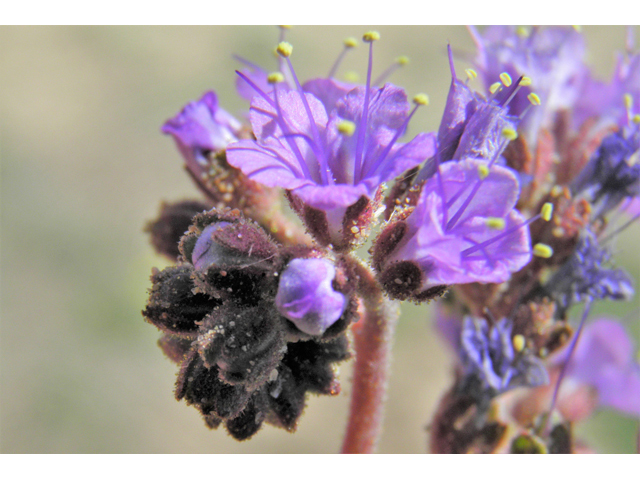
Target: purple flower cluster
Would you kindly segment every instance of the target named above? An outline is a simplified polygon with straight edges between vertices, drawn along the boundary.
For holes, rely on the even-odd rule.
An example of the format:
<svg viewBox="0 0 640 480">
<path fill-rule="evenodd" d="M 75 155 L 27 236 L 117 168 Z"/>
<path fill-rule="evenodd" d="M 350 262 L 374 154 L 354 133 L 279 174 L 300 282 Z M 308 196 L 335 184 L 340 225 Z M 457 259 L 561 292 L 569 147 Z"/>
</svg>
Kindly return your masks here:
<svg viewBox="0 0 640 480">
<path fill-rule="evenodd" d="M 384 79 L 408 60 L 402 56 L 377 79 L 372 76 L 376 31 L 363 34 L 369 57 L 364 85 L 336 80 L 337 67 L 358 42 L 351 37 L 326 77 L 299 80 L 292 61 L 293 49 L 282 28 L 275 73 L 239 58 L 244 67 L 236 74 L 237 93 L 250 104 L 245 126 L 220 107 L 215 92 L 208 92 L 165 123 L 161 131 L 173 136 L 191 175 L 215 208 L 193 216 L 197 201 L 189 208 L 170 208 L 149 229 L 159 250 L 179 263 L 155 275 L 145 317 L 164 332 L 162 349 L 181 366 L 176 395 L 198 408 L 211 428 L 223 422 L 234 438 L 245 439 L 256 433 L 263 421 L 293 431 L 303 410 L 307 393 L 335 394 L 340 390 L 331 365 L 350 356 L 346 330 L 352 327 L 356 354 L 354 405 L 373 395 L 384 396 L 378 384 L 388 363 L 381 345 L 390 339 L 381 332 L 393 309 L 391 300 L 429 301 L 447 293 L 439 325 L 458 353 L 455 383 L 443 399 L 433 422 L 431 448 L 438 452 L 550 451 L 568 453 L 576 450 L 569 423 L 580 417 L 556 402 L 564 381 L 589 385 L 575 394 L 576 405 L 587 405 L 595 388 L 600 404 L 640 416 L 640 375 L 630 339 L 619 324 L 611 320 L 588 322 L 589 307 L 597 300 L 629 300 L 634 294 L 632 279 L 623 269 L 611 267 L 608 242 L 627 226 L 617 228 L 614 212 L 640 202 L 640 55 L 631 50 L 619 58 L 613 79 L 608 84 L 595 79 L 585 62 L 586 46 L 580 31 L 571 27 L 491 27 L 470 31 L 478 49 L 473 66 L 459 79 L 450 46 L 448 52 L 451 81 L 438 131 L 403 138 L 416 111 L 429 102 L 425 93 L 412 96 Z M 569 320 L 570 307 L 579 301 L 587 304 L 579 326 Z M 282 212 L 277 192 L 282 192 L 305 229 Z M 355 252 L 377 228 L 367 263 Z M 355 419 L 345 442 L 364 424 Z M 481 91 L 471 88 L 479 76 Z"/>
</svg>

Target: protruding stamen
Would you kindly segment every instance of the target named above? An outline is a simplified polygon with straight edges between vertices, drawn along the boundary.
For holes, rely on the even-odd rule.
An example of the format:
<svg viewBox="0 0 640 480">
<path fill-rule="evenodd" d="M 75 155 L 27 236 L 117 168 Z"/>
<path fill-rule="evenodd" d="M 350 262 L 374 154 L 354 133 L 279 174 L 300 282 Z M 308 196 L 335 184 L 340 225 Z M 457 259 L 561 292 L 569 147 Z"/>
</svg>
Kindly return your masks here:
<svg viewBox="0 0 640 480">
<path fill-rule="evenodd" d="M 539 97 L 536 93 L 532 92 L 527 97 L 532 105 L 538 106 L 541 105 L 541 101 Z"/>
<path fill-rule="evenodd" d="M 553 249 L 548 245 L 542 243 L 538 243 L 533 246 L 532 251 L 533 255 L 539 257 L 547 259 L 551 257 L 553 254 Z"/>
<path fill-rule="evenodd" d="M 500 230 L 504 230 L 505 226 L 506 226 L 506 222 L 504 218 L 496 217 L 488 217 L 485 221 L 486 226 L 493 229 Z"/>
<path fill-rule="evenodd" d="M 347 37 L 343 42 L 345 48 L 355 48 L 358 46 L 358 42 L 356 38 L 354 37 Z"/>
<path fill-rule="evenodd" d="M 529 35 L 529 30 L 525 27 L 521 26 L 516 28 L 516 34 L 522 38 L 527 38 Z"/>
<path fill-rule="evenodd" d="M 369 43 L 380 39 L 380 35 L 379 32 L 375 31 L 368 31 L 370 32 L 366 32 L 363 36 L 363 41 Z"/>
<path fill-rule="evenodd" d="M 292 28 L 292 25 L 279 25 L 279 29 L 280 28 L 283 30 L 288 30 Z"/>
<path fill-rule="evenodd" d="M 357 47 L 358 43 L 357 39 L 353 37 L 347 37 L 343 42 L 344 47 L 343 49 L 334 63 L 328 75 L 328 78 L 333 78 L 344 58 L 349 50 Z"/>
<path fill-rule="evenodd" d="M 580 25 L 572 25 L 573 29 L 577 32 L 580 33 L 582 30 L 582 26 Z"/>
<path fill-rule="evenodd" d="M 358 83 L 360 78 L 359 74 L 357 72 L 353 71 L 349 71 L 344 73 L 344 79 L 346 82 L 353 83 Z"/>
<path fill-rule="evenodd" d="M 633 104 L 633 98 L 630 93 L 626 93 L 623 98 L 624 98 L 625 109 L 630 110 L 632 108 Z"/>
<path fill-rule="evenodd" d="M 373 83 L 376 86 L 384 82 L 389 77 L 399 68 L 409 63 L 409 57 L 402 55 L 404 56 L 397 57 L 392 65 L 387 68 Z"/>
<path fill-rule="evenodd" d="M 632 122 L 636 124 L 640 124 L 640 114 L 634 114 L 632 118 Z"/>
<path fill-rule="evenodd" d="M 472 80 L 476 79 L 478 75 L 476 71 L 475 70 L 471 68 L 467 68 L 466 70 L 465 68 L 465 73 L 466 73 L 468 80 Z"/>
<path fill-rule="evenodd" d="M 483 180 L 489 176 L 490 171 L 487 165 L 486 164 L 482 164 L 478 166 L 478 175 L 481 180 Z"/>
<path fill-rule="evenodd" d="M 509 127 L 505 127 L 501 132 L 502 136 L 510 141 L 517 139 L 518 135 L 517 131 L 514 129 Z"/>
<path fill-rule="evenodd" d="M 501 82 L 496 82 L 490 86 L 489 90 L 491 94 L 495 94 L 498 90 L 502 88 L 502 86 Z"/>
<path fill-rule="evenodd" d="M 527 76 L 523 76 L 520 82 L 520 85 L 523 86 L 531 86 L 532 84 L 532 80 L 531 78 Z"/>
<path fill-rule="evenodd" d="M 524 349 L 526 345 L 526 340 L 524 336 L 520 334 L 518 334 L 513 337 L 512 342 L 514 350 L 518 353 L 522 352 Z"/>
<path fill-rule="evenodd" d="M 553 212 L 553 204 L 548 202 L 542 206 L 541 213 L 541 217 L 547 222 L 551 220 Z"/>
<path fill-rule="evenodd" d="M 428 106 L 429 104 L 429 98 L 427 94 L 423 93 L 419 93 L 414 96 L 413 101 L 414 104 L 424 106 Z"/>
<path fill-rule="evenodd" d="M 348 137 L 352 136 L 355 131 L 356 127 L 355 123 L 348 120 L 344 120 L 339 123 L 338 122 L 337 128 L 340 133 Z"/>
<path fill-rule="evenodd" d="M 502 72 L 499 76 L 500 79 L 502 84 L 506 87 L 507 87 L 511 86 L 512 82 L 512 80 L 510 76 L 507 72 Z"/>
<path fill-rule="evenodd" d="M 373 57 L 373 41 L 380 39 L 379 32 L 371 31 L 363 34 L 363 41 L 369 43 L 369 56 L 368 61 L 367 76 L 362 114 L 360 120 L 358 127 L 358 133 L 355 150 L 354 173 L 354 183 L 360 182 L 362 172 L 364 165 L 364 156 L 369 107 L 371 88 L 371 81 Z"/>
<path fill-rule="evenodd" d="M 280 83 L 284 81 L 284 75 L 280 72 L 273 72 L 268 75 L 267 80 L 269 84 L 275 84 Z"/>
<path fill-rule="evenodd" d="M 293 46 L 289 43 L 284 41 L 279 43 L 276 49 L 277 53 L 281 56 L 287 58 L 291 55 L 293 50 Z"/>
</svg>

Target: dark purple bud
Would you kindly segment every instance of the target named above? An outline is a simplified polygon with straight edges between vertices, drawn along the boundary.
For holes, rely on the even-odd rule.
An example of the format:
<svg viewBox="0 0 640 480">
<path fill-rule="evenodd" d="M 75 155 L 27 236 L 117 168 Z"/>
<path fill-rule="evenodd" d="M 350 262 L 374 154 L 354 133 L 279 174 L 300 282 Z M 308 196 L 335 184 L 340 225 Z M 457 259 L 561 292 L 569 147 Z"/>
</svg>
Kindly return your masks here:
<svg viewBox="0 0 640 480">
<path fill-rule="evenodd" d="M 171 204 L 162 203 L 159 216 L 156 220 L 149 222 L 145 229 L 151 236 L 150 240 L 157 252 L 168 257 L 175 262 L 180 254 L 178 246 L 180 239 L 188 229 L 191 224 L 195 215 L 209 209 L 207 205 L 198 201 L 183 201 Z"/>
<path fill-rule="evenodd" d="M 281 314 L 292 322 L 302 331 L 310 335 L 321 335 L 342 316 L 347 303 L 345 296 L 341 293 L 334 290 L 332 283 L 336 275 L 336 267 L 327 259 L 309 258 L 292 260 L 280 275 L 280 280 L 275 300 L 276 307 Z"/>
</svg>

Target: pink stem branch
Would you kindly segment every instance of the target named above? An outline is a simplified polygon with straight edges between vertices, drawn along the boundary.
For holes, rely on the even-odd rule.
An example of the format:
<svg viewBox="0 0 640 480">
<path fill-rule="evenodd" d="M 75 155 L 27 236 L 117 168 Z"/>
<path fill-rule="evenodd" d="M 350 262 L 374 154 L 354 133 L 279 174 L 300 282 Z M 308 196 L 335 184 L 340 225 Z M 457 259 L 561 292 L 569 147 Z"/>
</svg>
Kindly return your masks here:
<svg viewBox="0 0 640 480">
<path fill-rule="evenodd" d="M 346 433 L 342 448 L 342 453 L 373 453 L 375 449 L 382 430 L 392 339 L 399 313 L 397 304 L 386 299 L 378 283 L 369 269 L 351 258 L 358 278 L 358 293 L 363 300 L 365 312 L 360 324 L 354 328 L 354 335 L 356 356 L 349 417 Z"/>
</svg>

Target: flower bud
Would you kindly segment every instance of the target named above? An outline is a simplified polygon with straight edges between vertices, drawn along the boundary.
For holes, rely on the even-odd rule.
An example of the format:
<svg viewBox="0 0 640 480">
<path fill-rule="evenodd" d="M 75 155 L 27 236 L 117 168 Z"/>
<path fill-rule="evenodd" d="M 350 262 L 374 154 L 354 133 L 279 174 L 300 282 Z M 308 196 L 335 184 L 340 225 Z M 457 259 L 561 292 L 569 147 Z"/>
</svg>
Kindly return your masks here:
<svg viewBox="0 0 640 480">
<path fill-rule="evenodd" d="M 276 306 L 281 315 L 285 317 L 295 324 L 298 329 L 310 335 L 321 335 L 342 316 L 347 303 L 345 296 L 333 289 L 332 282 L 336 275 L 336 267 L 326 259 L 310 258 L 309 259 L 293 259 L 282 273 L 275 300 Z"/>
</svg>

